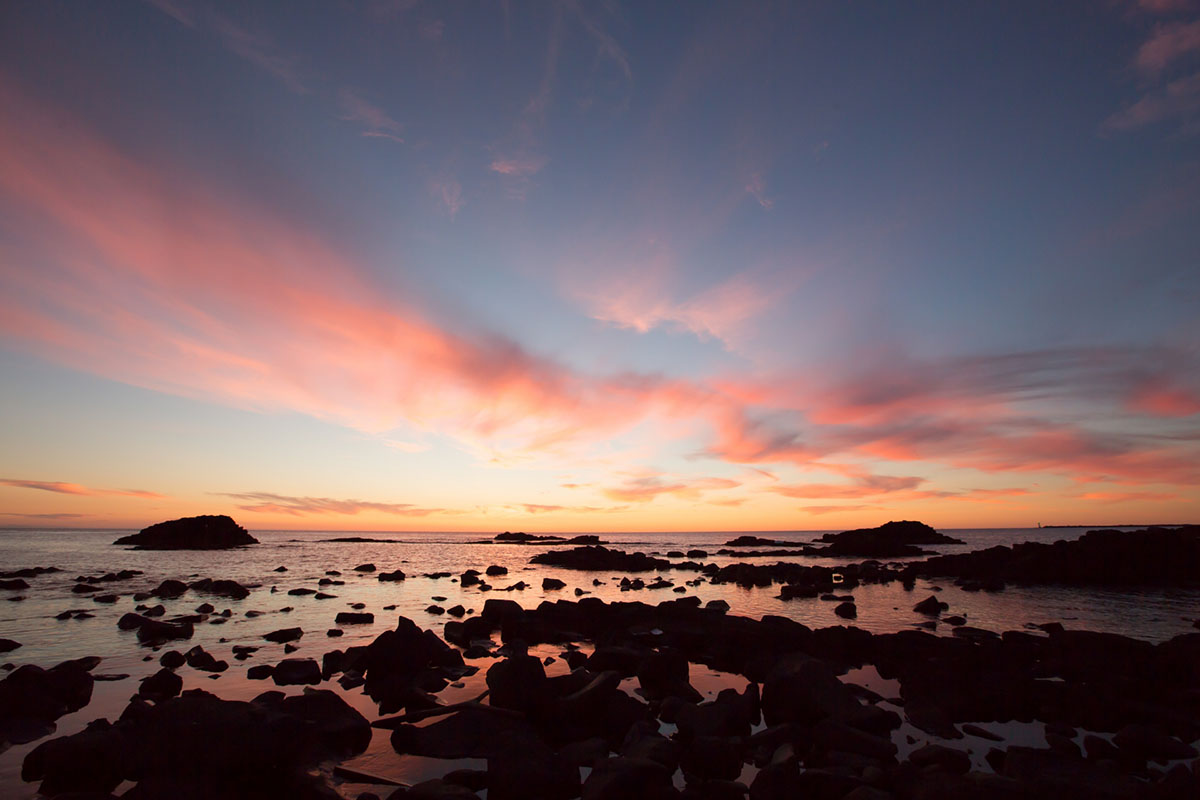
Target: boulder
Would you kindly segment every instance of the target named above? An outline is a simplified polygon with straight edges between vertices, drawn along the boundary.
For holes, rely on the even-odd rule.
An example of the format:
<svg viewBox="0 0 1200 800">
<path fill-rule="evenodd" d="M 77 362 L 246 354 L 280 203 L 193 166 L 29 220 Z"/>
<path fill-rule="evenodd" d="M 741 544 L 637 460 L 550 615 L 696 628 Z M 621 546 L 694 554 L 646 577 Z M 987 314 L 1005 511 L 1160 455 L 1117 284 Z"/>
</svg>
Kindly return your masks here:
<svg viewBox="0 0 1200 800">
<path fill-rule="evenodd" d="M 276 643 L 284 643 L 294 641 L 300 639 L 303 635 L 303 630 L 298 627 L 290 628 L 276 630 L 263 635 L 263 639 Z"/>
<path fill-rule="evenodd" d="M 582 787 L 582 800 L 627 800 L 631 798 L 668 798 L 677 795 L 672 783 L 671 774 L 663 765 L 653 760 L 618 756 L 604 759 L 596 763 Z"/>
<path fill-rule="evenodd" d="M 259 543 L 247 531 L 226 515 L 206 515 L 179 519 L 158 523 L 142 530 L 138 533 L 119 538 L 113 544 L 131 545 L 140 550 L 205 550 L 234 548 Z"/>
<path fill-rule="evenodd" d="M 285 659 L 276 664 L 271 676 L 276 685 L 287 685 L 316 684 L 320 683 L 322 678 L 321 669 L 317 662 L 312 659 Z"/>
<path fill-rule="evenodd" d="M 374 622 L 374 617 L 373 613 L 367 612 L 339 612 L 335 618 L 335 624 L 370 624 Z"/>
<path fill-rule="evenodd" d="M 170 669 L 164 668 L 142 680 L 137 693 L 141 697 L 158 702 L 177 696 L 182 691 L 183 679 Z"/>
</svg>

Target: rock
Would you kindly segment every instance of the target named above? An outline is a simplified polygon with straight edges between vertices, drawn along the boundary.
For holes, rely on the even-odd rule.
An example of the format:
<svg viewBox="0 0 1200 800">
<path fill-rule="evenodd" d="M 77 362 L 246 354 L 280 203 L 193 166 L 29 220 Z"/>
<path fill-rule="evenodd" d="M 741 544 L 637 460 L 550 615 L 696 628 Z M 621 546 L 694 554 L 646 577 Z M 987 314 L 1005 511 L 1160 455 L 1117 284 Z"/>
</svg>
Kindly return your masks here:
<svg viewBox="0 0 1200 800">
<path fill-rule="evenodd" d="M 247 678 L 253 680 L 264 680 L 271 677 L 274 671 L 274 667 L 270 665 L 261 664 L 252 666 L 247 671 Z"/>
<path fill-rule="evenodd" d="M 852 602 L 843 602 L 835 607 L 835 614 L 840 617 L 844 618 L 853 619 L 857 617 L 857 612 L 856 605 Z"/>
<path fill-rule="evenodd" d="M 542 584 L 542 590 L 558 590 L 566 587 L 566 583 L 558 579 L 548 577 L 543 579 Z"/>
<path fill-rule="evenodd" d="M 362 573 L 372 573 L 376 571 L 376 566 L 372 563 L 365 563 L 354 567 L 354 571 Z"/>
<path fill-rule="evenodd" d="M 194 630 L 191 621 L 167 622 L 156 620 L 140 615 L 132 613 L 127 613 L 118 620 L 118 627 L 123 630 L 136 629 L 138 640 L 144 644 L 155 644 L 176 639 L 187 639 L 192 637 Z"/>
<path fill-rule="evenodd" d="M 113 544 L 132 545 L 139 550 L 169 550 L 192 549 L 201 550 L 226 549 L 259 543 L 227 515 L 207 515 L 179 519 L 155 524 L 135 534 L 119 538 Z"/>
<path fill-rule="evenodd" d="M 303 635 L 303 630 L 298 627 L 290 628 L 276 630 L 263 635 L 263 639 L 276 643 L 284 643 L 294 641 L 300 639 Z"/>
<path fill-rule="evenodd" d="M 188 586 L 193 590 L 205 593 L 239 600 L 248 597 L 250 593 L 249 589 L 232 580 L 216 580 L 205 578 L 193 582 Z"/>
<path fill-rule="evenodd" d="M 730 606 L 727 601 L 720 599 L 714 599 L 705 604 L 705 608 L 715 610 L 723 613 L 730 611 Z"/>
<path fill-rule="evenodd" d="M 3 580 L 0 580 L 0 590 L 15 591 L 23 590 L 29 588 L 29 584 L 24 579 L 7 579 Z"/>
<path fill-rule="evenodd" d="M 964 751 L 931 743 L 915 750 L 909 755 L 909 761 L 919 768 L 936 767 L 945 771 L 957 774 L 964 774 L 971 770 L 971 757 Z"/>
<path fill-rule="evenodd" d="M 506 567 L 497 565 L 491 565 L 486 568 L 485 574 L 489 576 L 499 576 L 508 574 L 508 570 Z"/>
<path fill-rule="evenodd" d="M 889 558 L 923 554 L 927 552 L 916 546 L 922 544 L 961 544 L 965 542 L 938 533 L 928 525 L 913 521 L 892 521 L 876 528 L 855 530 L 825 534 L 817 540 L 830 543 L 821 551 L 822 555 L 848 556 L 870 558 Z"/>
<path fill-rule="evenodd" d="M 320 665 L 313 659 L 284 659 L 275 666 L 272 677 L 276 685 L 319 684 L 322 678 Z"/>
<path fill-rule="evenodd" d="M 66 714 L 84 708 L 91 700 L 94 680 L 90 672 L 99 661 L 97 657 L 63 662 L 49 670 L 30 664 L 18 667 L 0 682 L 0 742 L 21 743 L 31 741 L 54 730 L 54 721 Z"/>
<path fill-rule="evenodd" d="M 490 692 L 490 704 L 495 707 L 528 713 L 539 711 L 548 701 L 548 684 L 543 664 L 536 657 L 525 654 L 510 657 L 494 664 L 489 669 L 486 676 L 486 682 Z"/>
<path fill-rule="evenodd" d="M 1163 761 L 1177 759 L 1188 759 L 1197 757 L 1197 750 L 1190 745 L 1177 739 L 1150 725 L 1142 724 L 1130 724 L 1121 728 L 1111 740 L 1122 753 L 1126 753 L 1137 759 L 1149 759 Z"/>
<path fill-rule="evenodd" d="M 698 565 L 688 562 L 674 565 L 668 560 L 650 557 L 642 553 L 628 553 L 618 550 L 611 550 L 602 546 L 584 546 L 565 550 L 554 550 L 536 555 L 530 560 L 530 564 L 542 564 L 578 570 L 591 571 L 636 572 L 661 571 L 673 568 L 680 569 L 699 569 Z"/>
<path fill-rule="evenodd" d="M 913 611 L 931 616 L 939 616 L 942 611 L 948 608 L 948 604 L 941 601 L 934 595 L 930 595 L 929 597 L 913 606 Z"/>
<path fill-rule="evenodd" d="M 340 629 L 336 628 L 328 629 L 326 633 L 327 637 L 332 638 L 340 637 L 344 635 L 344 631 Z"/>
<path fill-rule="evenodd" d="M 6 653 L 21 647 L 21 643 L 14 640 L 0 638 L 0 653 Z"/>
<path fill-rule="evenodd" d="M 212 672 L 224 672 L 228 667 L 228 663 L 222 660 L 218 660 L 200 646 L 196 646 L 189 650 L 185 655 L 185 659 L 188 666 L 198 670 Z"/>
<path fill-rule="evenodd" d="M 478 795 L 463 786 L 446 782 L 441 779 L 432 779 L 414 785 L 402 793 L 398 791 L 389 796 L 388 800 L 395 798 L 403 798 L 403 800 L 479 800 Z"/>
<path fill-rule="evenodd" d="M 447 613 L 452 616 L 460 618 L 464 616 L 466 612 L 464 607 L 461 605 L 455 605 L 447 610 Z"/>
<path fill-rule="evenodd" d="M 1102 769 L 1091 762 L 1050 751 L 1012 745 L 1006 752 L 1002 774 L 1021 783 L 1028 794 L 1038 797 L 1085 797 L 1100 800 L 1131 800 L 1141 795 L 1137 782 L 1125 775 Z"/>
<path fill-rule="evenodd" d="M 402 570 L 397 569 L 391 572 L 381 572 L 377 575 L 377 579 L 382 582 L 396 582 L 406 580 L 406 575 Z"/>
<path fill-rule="evenodd" d="M 196 614 L 211 614 L 215 609 L 211 604 L 207 603 L 203 603 L 194 610 Z"/>
<path fill-rule="evenodd" d="M 1136 531 L 1094 530 L 1073 541 L 1059 541 L 1052 544 L 1030 542 L 932 558 L 909 566 L 909 574 L 953 576 L 978 582 L 981 588 L 1001 589 L 1004 581 L 1037 584 L 1141 586 L 1163 586 L 1194 585 L 1196 581 L 1195 564 L 1200 562 L 1200 526 L 1190 525 L 1172 529 L 1152 528 Z"/>
<path fill-rule="evenodd" d="M 352 612 L 339 612 L 335 618 L 335 624 L 371 624 L 375 621 L 373 613 L 367 612 L 362 612 L 358 613 Z"/>
<path fill-rule="evenodd" d="M 143 679 L 137 692 L 139 696 L 158 702 L 177 696 L 182 689 L 183 683 L 182 678 L 169 669 L 163 668 L 154 674 Z"/>
<path fill-rule="evenodd" d="M 582 800 L 630 800 L 634 798 L 667 798 L 675 793 L 670 772 L 662 765 L 649 759 L 631 758 L 618 756 L 597 761 L 582 788 Z"/>
<path fill-rule="evenodd" d="M 826 718 L 837 720 L 851 719 L 863 708 L 848 688 L 840 682 L 827 664 L 817 659 L 798 653 L 780 659 L 768 675 L 762 689 L 762 707 L 764 719 L 768 725 L 790 722 L 810 724 Z"/>
<path fill-rule="evenodd" d="M 155 589 L 151 591 L 152 596 L 167 599 L 179 597 L 187 591 L 188 587 L 184 582 L 172 579 L 168 579 L 161 582 Z"/>
<path fill-rule="evenodd" d="M 42 780 L 41 792 L 52 796 L 67 791 L 110 791 L 124 779 L 138 782 L 123 798 L 245 798 L 316 800 L 331 797 L 331 789 L 310 770 L 322 762 L 347 758 L 365 747 L 366 720 L 328 692 L 285 698 L 281 692 L 267 692 L 251 702 L 225 701 L 203 691 L 194 690 L 153 705 L 135 699 L 114 725 L 100 720 L 80 734 L 49 741 L 26 756 L 21 773 L 25 780 Z"/>
</svg>

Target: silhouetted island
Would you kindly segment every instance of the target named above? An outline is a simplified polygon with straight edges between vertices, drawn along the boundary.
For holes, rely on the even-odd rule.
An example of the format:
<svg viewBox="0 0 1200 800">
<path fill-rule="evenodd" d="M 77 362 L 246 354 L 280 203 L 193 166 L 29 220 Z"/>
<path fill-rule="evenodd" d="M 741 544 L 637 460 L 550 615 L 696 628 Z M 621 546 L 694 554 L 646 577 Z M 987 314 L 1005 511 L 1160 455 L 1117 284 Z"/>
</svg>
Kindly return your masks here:
<svg viewBox="0 0 1200 800">
<path fill-rule="evenodd" d="M 822 555 L 849 556 L 871 558 L 885 558 L 927 554 L 930 552 L 915 546 L 922 544 L 966 544 L 961 540 L 943 535 L 928 525 L 917 521 L 890 521 L 876 528 L 851 530 L 838 533 L 826 533 L 816 540 L 830 544 L 821 551 Z"/>
<path fill-rule="evenodd" d="M 148 527 L 138 533 L 119 538 L 112 544 L 121 545 L 134 545 L 134 549 L 145 550 L 204 550 L 227 549 L 258 543 L 259 542 L 227 515 L 203 515 L 162 522 Z"/>
</svg>

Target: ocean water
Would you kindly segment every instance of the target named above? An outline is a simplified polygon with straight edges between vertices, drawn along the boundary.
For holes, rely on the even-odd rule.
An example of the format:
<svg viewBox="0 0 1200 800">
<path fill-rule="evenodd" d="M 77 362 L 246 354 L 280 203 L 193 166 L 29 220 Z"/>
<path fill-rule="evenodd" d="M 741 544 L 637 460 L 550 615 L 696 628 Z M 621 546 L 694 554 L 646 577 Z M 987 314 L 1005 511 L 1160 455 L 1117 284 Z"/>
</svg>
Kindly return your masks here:
<svg viewBox="0 0 1200 800">
<path fill-rule="evenodd" d="M 0 657 L 0 663 L 53 665 L 69 658 L 94 655 L 104 658 L 94 674 L 129 677 L 96 683 L 91 705 L 59 720 L 57 734 L 72 733 L 98 717 L 116 718 L 137 688 L 137 679 L 157 670 L 159 653 L 138 644 L 134 631 L 119 631 L 116 620 L 135 605 L 131 593 L 151 589 L 164 579 L 228 578 L 256 588 L 240 602 L 188 592 L 176 600 L 163 600 L 167 617 L 190 612 L 205 601 L 232 613 L 226 622 L 197 625 L 194 639 L 175 643 L 180 651 L 199 644 L 231 667 L 214 678 L 185 666 L 179 670 L 187 688 L 203 688 L 228 699 L 249 699 L 276 686 L 268 681 L 248 681 L 244 671 L 257 663 L 277 663 L 284 649 L 261 638 L 267 631 L 298 626 L 306 631 L 295 657 L 319 658 L 329 650 L 369 642 L 403 615 L 440 634 L 447 617 L 426 612 L 430 604 L 479 610 L 490 596 L 512 599 L 531 609 L 546 599 L 575 599 L 575 587 L 606 600 L 658 602 L 683 596 L 668 589 L 621 592 L 619 574 L 588 573 L 529 564 L 529 558 L 554 546 L 480 543 L 494 533 L 377 533 L 252 531 L 262 544 L 232 551 L 133 551 L 110 543 L 130 531 L 0 530 L 0 570 L 53 565 L 63 571 L 28 579 L 30 589 L 0 593 L 0 637 L 21 641 L 22 647 Z M 879 633 L 904 629 L 925 618 L 911 611 L 915 603 L 934 591 L 971 625 L 1001 631 L 1057 620 L 1069 628 L 1114 632 L 1155 642 L 1188 632 L 1200 611 L 1200 592 L 1184 590 L 1117 591 L 1058 587 L 1010 587 L 1001 593 L 966 593 L 950 584 L 919 581 L 912 592 L 897 583 L 855 587 L 858 627 Z M 752 589 L 704 583 L 685 592 L 704 601 L 725 599 L 735 614 L 758 618 L 765 614 L 786 615 L 814 628 L 847 623 L 834 614 L 835 603 L 814 599 L 778 600 L 778 586 Z M 835 566 L 851 560 L 796 557 L 735 558 L 712 555 L 738 532 L 600 534 L 613 548 L 659 554 L 695 548 L 709 550 L 709 564 L 795 562 Z M 380 730 L 368 751 L 346 765 L 408 783 L 464 765 L 396 755 Z M 967 544 L 929 547 L 941 553 L 963 552 L 1001 544 L 1078 538 L 1086 529 L 945 530 Z M 104 584 L 104 591 L 122 594 L 115 604 L 107 605 L 71 592 L 75 577 L 125 570 L 141 570 L 145 574 L 128 581 Z M 0 797 L 34 797 L 36 786 L 19 780 L 21 759 L 37 742 L 0 752 Z M 452 578 L 430 579 L 424 573 L 481 570 L 492 564 L 508 567 L 508 575 L 489 578 L 493 592 L 461 587 Z M 343 637 L 327 638 L 336 614 L 353 603 L 363 603 L 375 616 L 374 624 L 341 626 Z M 746 681 L 693 665 L 693 684 L 708 694 Z M 478 660 L 479 674 L 439 694 L 446 703 L 480 693 L 489 659 Z M 341 571 L 342 586 L 322 587 L 333 599 L 287 595 L 289 588 L 314 588 L 328 570 Z M 378 718 L 378 708 L 358 690 L 344 693 L 335 682 L 325 682 L 370 719 Z M 403 570 L 409 578 L 402 582 L 379 582 L 375 573 L 355 573 L 354 566 L 370 562 L 380 571 Z M 821 531 L 759 533 L 773 539 L 812 541 Z M 232 660 L 231 647 L 238 644 L 262 647 L 247 661 Z M 698 573 L 671 570 L 661 574 L 679 587 Z M 94 618 L 55 620 L 55 615 L 67 609 L 86 609 Z M 342 543 L 323 540 L 356 534 L 383 542 Z M 543 577 L 561 578 L 568 588 L 543 592 Z M 532 585 L 523 591 L 496 591 L 521 580 Z M 340 789 L 350 798 L 366 786 L 345 783 Z M 539 655 L 558 656 L 561 647 L 538 647 Z M 547 668 L 551 674 L 567 669 L 560 658 Z"/>
</svg>

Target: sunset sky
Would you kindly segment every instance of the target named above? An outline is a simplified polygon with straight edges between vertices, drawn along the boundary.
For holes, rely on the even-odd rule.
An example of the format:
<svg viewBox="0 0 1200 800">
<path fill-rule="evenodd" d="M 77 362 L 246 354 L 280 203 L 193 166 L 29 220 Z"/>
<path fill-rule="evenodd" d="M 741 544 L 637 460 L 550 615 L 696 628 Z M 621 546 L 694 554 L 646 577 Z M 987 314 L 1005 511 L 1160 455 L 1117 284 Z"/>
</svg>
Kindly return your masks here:
<svg viewBox="0 0 1200 800">
<path fill-rule="evenodd" d="M 0 6 L 0 526 L 135 527 L 194 513 L 228 513 L 250 529 L 547 531 L 840 529 L 911 517 L 945 528 L 1200 520 L 1200 6 L 1187 0 L 1006 3 L 332 2 L 256 3 L 158 0 L 143 3 L 27 2 Z"/>
</svg>

